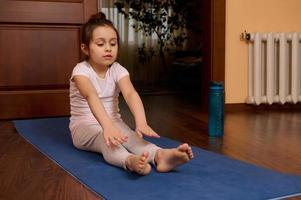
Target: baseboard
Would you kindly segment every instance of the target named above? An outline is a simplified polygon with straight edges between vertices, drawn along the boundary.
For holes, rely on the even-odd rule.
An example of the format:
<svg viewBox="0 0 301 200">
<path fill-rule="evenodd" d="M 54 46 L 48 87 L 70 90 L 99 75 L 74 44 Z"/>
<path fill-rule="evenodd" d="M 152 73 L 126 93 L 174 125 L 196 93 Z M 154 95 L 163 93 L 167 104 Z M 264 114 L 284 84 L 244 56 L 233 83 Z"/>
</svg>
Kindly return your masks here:
<svg viewBox="0 0 301 200">
<path fill-rule="evenodd" d="M 225 111 L 242 110 L 293 110 L 297 109 L 297 110 L 301 109 L 301 103 L 294 104 L 290 103 L 280 104 L 271 104 L 273 105 L 266 104 L 254 105 L 243 103 L 231 103 L 229 104 L 225 104 Z"/>
</svg>

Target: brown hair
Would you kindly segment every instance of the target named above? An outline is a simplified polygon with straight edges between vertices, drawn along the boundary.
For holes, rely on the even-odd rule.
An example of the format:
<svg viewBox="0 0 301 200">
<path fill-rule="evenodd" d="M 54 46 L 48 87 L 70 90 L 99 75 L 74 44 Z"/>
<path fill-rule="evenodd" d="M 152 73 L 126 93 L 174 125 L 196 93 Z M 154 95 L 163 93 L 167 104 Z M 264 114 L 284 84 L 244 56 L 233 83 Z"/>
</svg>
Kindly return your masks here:
<svg viewBox="0 0 301 200">
<path fill-rule="evenodd" d="M 119 40 L 120 40 L 118 31 L 117 30 L 114 26 L 112 22 L 106 18 L 105 14 L 103 12 L 99 12 L 99 13 L 92 15 L 88 21 L 83 25 L 82 32 L 81 42 L 89 47 L 89 44 L 92 39 L 92 34 L 95 28 L 99 27 L 100 26 L 106 26 L 110 27 L 115 31 L 117 36 L 117 42 L 119 47 Z"/>
</svg>

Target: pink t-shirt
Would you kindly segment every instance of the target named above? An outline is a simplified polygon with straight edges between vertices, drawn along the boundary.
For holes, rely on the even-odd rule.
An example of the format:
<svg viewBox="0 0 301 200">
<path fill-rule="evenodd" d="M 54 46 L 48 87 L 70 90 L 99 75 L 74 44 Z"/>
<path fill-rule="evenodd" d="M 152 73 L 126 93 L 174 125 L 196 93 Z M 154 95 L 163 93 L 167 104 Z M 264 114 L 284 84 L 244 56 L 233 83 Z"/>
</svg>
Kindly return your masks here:
<svg viewBox="0 0 301 200">
<path fill-rule="evenodd" d="M 102 103 L 107 113 L 112 119 L 116 119 L 120 118 L 119 109 L 119 103 L 118 98 L 120 91 L 117 82 L 122 78 L 129 75 L 128 71 L 122 66 L 117 62 L 113 63 L 106 73 L 103 79 L 99 77 L 88 62 L 84 61 L 77 64 L 73 70 L 70 80 L 70 102 L 71 108 L 70 127 L 71 132 L 75 131 L 76 127 L 82 123 L 89 124 L 89 123 L 93 124 L 98 123 L 92 113 L 86 100 L 80 93 L 74 82 L 72 80 L 75 75 L 82 75 L 88 77 L 92 84 L 95 88 L 97 92 L 98 96 Z"/>
</svg>

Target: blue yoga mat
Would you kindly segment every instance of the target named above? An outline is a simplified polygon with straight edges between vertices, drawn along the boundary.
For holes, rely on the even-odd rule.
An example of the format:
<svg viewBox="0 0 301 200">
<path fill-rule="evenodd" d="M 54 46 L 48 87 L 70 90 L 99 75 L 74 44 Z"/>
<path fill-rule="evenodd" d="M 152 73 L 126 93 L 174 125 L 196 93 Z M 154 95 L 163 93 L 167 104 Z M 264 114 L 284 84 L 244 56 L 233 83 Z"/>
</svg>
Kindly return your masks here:
<svg viewBox="0 0 301 200">
<path fill-rule="evenodd" d="M 295 176 L 281 173 L 265 169 L 195 147 L 193 147 L 195 158 L 190 162 L 169 173 L 159 173 L 154 170 L 148 176 L 140 176 L 127 172 L 122 169 L 108 165 L 99 154 L 78 150 L 73 147 L 68 127 L 69 118 L 47 118 L 45 119 L 21 120 L 14 121 L 16 127 L 20 135 L 33 145 L 40 151 L 97 194 L 105 199 L 116 200 L 124 199 L 133 200 L 137 199 L 142 200 L 152 200 L 156 199 L 173 200 L 203 200 L 218 199 L 245 200 L 280 199 L 285 197 L 301 195 L 301 176 Z M 165 138 L 158 139 L 148 139 L 162 147 L 174 147 L 178 145 L 178 142 Z"/>
</svg>

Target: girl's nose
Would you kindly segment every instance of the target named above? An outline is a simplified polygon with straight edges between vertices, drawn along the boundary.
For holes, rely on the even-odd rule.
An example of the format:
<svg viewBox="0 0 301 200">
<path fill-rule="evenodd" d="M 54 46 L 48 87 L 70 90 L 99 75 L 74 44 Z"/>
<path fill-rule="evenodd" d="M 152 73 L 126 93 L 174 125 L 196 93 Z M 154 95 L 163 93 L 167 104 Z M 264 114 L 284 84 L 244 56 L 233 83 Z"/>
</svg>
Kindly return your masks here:
<svg viewBox="0 0 301 200">
<path fill-rule="evenodd" d="M 111 46 L 110 45 L 106 45 L 105 48 L 106 51 L 111 51 Z"/>
</svg>

